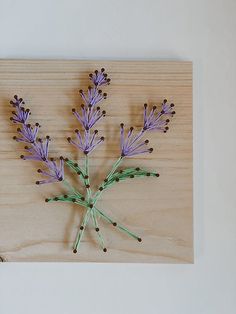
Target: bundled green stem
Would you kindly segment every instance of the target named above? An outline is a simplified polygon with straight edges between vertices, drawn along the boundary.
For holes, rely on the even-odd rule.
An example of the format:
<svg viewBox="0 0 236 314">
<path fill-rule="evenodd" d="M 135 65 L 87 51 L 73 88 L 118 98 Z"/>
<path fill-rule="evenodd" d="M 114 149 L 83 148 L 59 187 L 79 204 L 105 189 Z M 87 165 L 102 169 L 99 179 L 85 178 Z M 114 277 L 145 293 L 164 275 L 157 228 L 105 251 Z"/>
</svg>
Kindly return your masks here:
<svg viewBox="0 0 236 314">
<path fill-rule="evenodd" d="M 131 178 L 155 177 L 159 177 L 159 174 L 153 172 L 149 172 L 143 169 L 138 168 L 128 168 L 123 170 L 117 171 L 123 160 L 121 156 L 113 165 L 110 171 L 95 193 L 93 193 L 90 186 L 89 165 L 89 159 L 88 155 L 85 155 L 84 168 L 80 167 L 77 162 L 70 160 L 66 160 L 66 163 L 71 170 L 77 173 L 86 190 L 86 196 L 84 196 L 77 190 L 73 187 L 65 180 L 63 182 L 70 194 L 66 195 L 61 195 L 54 198 L 47 199 L 48 202 L 54 201 L 71 202 L 80 205 L 85 208 L 85 212 L 73 246 L 73 252 L 76 253 L 80 245 L 85 230 L 91 218 L 94 229 L 96 232 L 98 241 L 100 246 L 105 253 L 107 251 L 102 234 L 99 227 L 98 218 L 103 219 L 115 227 L 129 236 L 141 242 L 141 238 L 127 228 L 117 222 L 104 212 L 104 211 L 97 208 L 96 204 L 104 191 L 112 186 L 116 183 Z"/>
</svg>

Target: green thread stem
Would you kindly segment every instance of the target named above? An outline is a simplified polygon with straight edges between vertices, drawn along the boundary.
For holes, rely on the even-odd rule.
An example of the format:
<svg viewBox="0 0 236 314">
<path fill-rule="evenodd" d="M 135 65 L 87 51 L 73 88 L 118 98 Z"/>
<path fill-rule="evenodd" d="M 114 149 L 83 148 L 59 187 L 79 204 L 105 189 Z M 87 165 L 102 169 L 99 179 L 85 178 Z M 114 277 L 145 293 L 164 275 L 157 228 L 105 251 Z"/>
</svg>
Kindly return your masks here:
<svg viewBox="0 0 236 314">
<path fill-rule="evenodd" d="M 89 158 L 87 154 L 85 156 L 85 175 L 89 176 L 88 177 L 88 179 L 84 179 L 84 182 L 85 186 L 88 185 L 90 186 L 89 170 Z M 87 201 L 89 202 L 92 192 L 91 193 L 91 188 L 89 187 L 90 188 L 86 188 L 87 194 Z"/>
<path fill-rule="evenodd" d="M 99 226 L 97 220 L 96 213 L 94 209 L 92 209 L 92 214 L 95 231 L 98 227 L 99 230 Z M 101 235 L 100 231 L 101 230 L 97 231 L 96 232 L 98 236 L 98 238 L 101 248 L 103 249 L 105 248 L 104 244 L 104 240 L 102 234 Z"/>
<path fill-rule="evenodd" d="M 56 200 L 55 198 L 51 198 L 47 199 L 47 202 L 54 202 L 52 201 L 56 202 L 56 201 L 58 202 L 62 201 L 60 202 L 65 202 L 77 204 L 87 208 L 88 204 L 86 201 L 82 201 L 77 199 L 76 200 L 75 195 L 69 195 L 69 196 L 65 198 L 64 196 L 60 196 L 56 197 L 59 199 Z M 72 201 L 73 198 L 74 200 L 74 197 L 76 201 Z"/>
<path fill-rule="evenodd" d="M 109 179 L 114 173 L 119 166 L 123 160 L 123 158 L 121 155 L 118 160 L 113 164 L 112 168 L 108 174 L 106 178 L 108 181 Z M 103 191 L 100 191 L 100 190 L 96 192 L 94 196 L 94 201 L 95 203 L 93 204 L 96 204 L 97 201 L 101 195 Z M 103 188 L 104 183 L 103 181 L 103 184 L 101 185 Z"/>
<path fill-rule="evenodd" d="M 130 168 L 126 169 L 121 172 L 115 172 L 120 165 L 123 160 L 123 157 L 120 157 L 113 165 L 105 180 L 102 184 L 103 189 L 102 191 L 98 190 L 92 198 L 92 192 L 90 187 L 86 189 L 86 195 L 87 193 L 86 201 L 82 201 L 77 197 L 82 198 L 82 194 L 81 194 L 65 180 L 62 181 L 66 187 L 73 194 L 66 197 L 66 198 L 62 195 L 55 198 L 48 199 L 48 201 L 60 201 L 73 203 L 78 204 L 86 208 L 86 211 L 81 224 L 84 227 L 78 231 L 74 244 L 74 250 L 77 252 L 83 237 L 84 231 L 92 215 L 93 224 L 97 234 L 99 243 L 102 249 L 104 249 L 104 240 L 98 226 L 97 216 L 99 216 L 115 226 L 116 228 L 125 233 L 129 236 L 139 241 L 141 241 L 140 237 L 122 225 L 116 222 L 108 215 L 104 211 L 100 210 L 95 206 L 103 191 L 110 187 L 117 182 L 117 177 L 121 181 L 130 178 L 131 174 L 134 177 L 141 177 L 152 176 L 156 176 L 156 173 L 152 172 L 148 172 L 144 170 L 134 168 Z M 81 173 L 80 178 L 86 188 L 86 185 L 90 185 L 89 170 L 89 159 L 87 155 L 85 157 L 85 167 L 84 171 L 79 167 L 75 167 L 73 161 L 68 161 L 67 163 L 70 168 L 77 172 L 80 171 Z M 91 203 L 94 207 L 90 208 Z M 88 176 L 87 180 L 84 176 Z"/>
<path fill-rule="evenodd" d="M 150 177 L 154 177 L 158 176 L 155 174 L 157 173 L 144 171 L 137 173 L 133 173 L 131 170 L 130 172 L 125 174 L 126 175 L 121 174 L 121 175 L 118 173 L 113 175 L 115 176 L 113 177 L 103 186 L 104 190 L 111 186 L 115 183 L 117 183 L 118 182 L 114 179 L 118 178 L 120 180 L 118 181 L 123 181 L 127 179 L 131 179 L 130 175 L 133 175 L 133 178 L 140 178 L 147 177 L 147 174 L 148 172 Z"/>
<path fill-rule="evenodd" d="M 79 176 L 79 178 L 84 185 L 84 176 L 85 176 L 84 172 L 82 168 L 78 166 L 77 168 L 75 165 L 77 163 L 71 160 L 67 160 L 69 161 L 66 161 L 66 165 L 72 170 L 78 174 L 78 172 L 80 173 Z"/>
<path fill-rule="evenodd" d="M 94 201 L 91 198 L 91 196 L 92 192 L 90 187 L 88 188 L 86 188 L 87 200 L 87 207 L 86 205 L 87 211 L 85 217 L 82 223 L 82 225 L 84 228 L 78 232 L 75 242 L 74 247 L 75 250 L 77 250 L 79 246 L 83 236 L 85 228 L 88 222 L 89 218 L 89 213 L 91 212 L 93 218 L 94 228 L 99 228 L 98 226 L 96 214 L 93 209 L 88 208 L 90 202 Z M 85 155 L 85 175 L 84 175 L 82 180 L 85 186 L 90 185 L 89 172 L 89 159 L 88 155 Z M 98 240 L 100 244 L 100 245 L 104 250 L 104 240 L 99 230 L 97 233 Z M 85 180 L 85 176 L 88 176 L 87 180 L 86 178 Z"/>
<path fill-rule="evenodd" d="M 89 209 L 87 209 L 82 221 L 81 226 L 83 226 L 83 229 L 82 230 L 80 229 L 77 234 L 76 239 L 74 243 L 74 250 L 78 250 L 83 235 L 86 227 L 89 220 L 89 218 L 91 210 Z"/>
<path fill-rule="evenodd" d="M 84 181 L 85 186 L 88 185 L 90 186 L 90 182 L 89 163 L 89 157 L 87 154 L 85 157 L 85 173 L 88 177 L 88 179 L 85 179 L 85 183 Z M 92 214 L 95 231 L 98 227 L 98 230 L 99 228 L 97 220 L 96 213 L 93 208 L 91 212 L 91 214 Z M 104 242 L 103 238 L 99 230 L 99 231 L 96 231 L 98 239 L 98 241 L 102 249 L 104 249 Z M 93 199 L 91 198 L 92 192 L 90 187 L 86 189 L 87 193 L 87 202 L 90 203 L 90 202 L 93 203 Z"/>
<path fill-rule="evenodd" d="M 116 161 L 112 167 L 111 171 L 109 173 L 106 178 L 107 179 L 111 178 L 110 177 L 116 170 L 119 166 L 123 160 L 124 157 L 120 156 L 118 160 Z"/>
<path fill-rule="evenodd" d="M 136 239 L 137 240 L 141 239 L 140 238 L 139 236 L 132 232 L 128 229 L 120 224 L 116 222 L 110 217 L 102 211 L 100 210 L 96 207 L 94 207 L 97 212 L 106 220 L 112 224 L 116 223 L 116 227 L 120 230 L 124 232 L 130 236 L 131 237 Z"/>
<path fill-rule="evenodd" d="M 66 188 L 73 193 L 77 195 L 82 196 L 74 187 L 72 187 L 68 181 L 64 179 L 63 181 L 62 181 Z"/>
</svg>

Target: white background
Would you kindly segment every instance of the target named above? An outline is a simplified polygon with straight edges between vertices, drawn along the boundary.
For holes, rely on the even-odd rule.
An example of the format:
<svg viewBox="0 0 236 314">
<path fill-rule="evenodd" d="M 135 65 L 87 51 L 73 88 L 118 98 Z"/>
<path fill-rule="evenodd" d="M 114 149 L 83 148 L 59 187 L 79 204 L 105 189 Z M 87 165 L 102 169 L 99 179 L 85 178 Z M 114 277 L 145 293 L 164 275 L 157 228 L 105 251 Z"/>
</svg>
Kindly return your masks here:
<svg viewBox="0 0 236 314">
<path fill-rule="evenodd" d="M 0 265 L 0 314 L 70 314 L 74 313 L 93 314 L 142 314 L 236 314 L 236 122 L 235 93 L 236 85 L 236 0 L 146 0 L 142 1 L 122 0 L 102 0 L 98 1 L 80 0 L 28 0 L 0 0 L 0 58 L 32 58 L 143 59 L 192 60 L 194 64 L 194 189 L 195 265 L 95 264 L 16 264 L 4 263 Z"/>
</svg>

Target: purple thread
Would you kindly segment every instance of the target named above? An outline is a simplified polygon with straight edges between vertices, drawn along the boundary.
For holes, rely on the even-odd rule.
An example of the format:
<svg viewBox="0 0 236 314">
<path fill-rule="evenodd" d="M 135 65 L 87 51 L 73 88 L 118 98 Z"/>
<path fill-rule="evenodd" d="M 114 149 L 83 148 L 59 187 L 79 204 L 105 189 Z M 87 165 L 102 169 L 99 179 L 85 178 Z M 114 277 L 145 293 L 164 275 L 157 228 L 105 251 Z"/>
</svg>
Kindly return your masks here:
<svg viewBox="0 0 236 314">
<path fill-rule="evenodd" d="M 70 143 L 80 150 L 86 154 L 90 153 L 95 149 L 104 141 L 104 137 L 97 137 L 97 130 L 91 133 L 91 129 L 106 115 L 106 112 L 99 107 L 98 104 L 107 97 L 107 94 L 102 92 L 102 90 L 98 87 L 103 86 L 110 85 L 110 80 L 107 76 L 103 68 L 99 71 L 97 70 L 90 74 L 89 76 L 93 86 L 89 86 L 86 93 L 82 90 L 80 90 L 80 95 L 84 103 L 81 106 L 81 112 L 79 112 L 75 109 L 71 109 L 73 113 L 81 125 L 83 129 L 83 135 L 80 130 L 76 130 L 77 138 L 77 142 L 70 138 L 68 138 L 69 143 Z"/>
<path fill-rule="evenodd" d="M 10 104 L 17 110 L 13 112 L 13 117 L 11 117 L 11 122 L 21 124 L 21 128 L 17 129 L 19 136 L 14 138 L 16 141 L 25 143 L 31 146 L 25 146 L 25 149 L 30 155 L 23 156 L 22 154 L 21 158 L 25 160 L 34 160 L 42 162 L 47 167 L 48 171 L 41 171 L 39 172 L 51 178 L 44 180 L 36 182 L 39 184 L 48 183 L 59 181 L 62 181 L 64 178 L 64 161 L 61 157 L 58 165 L 55 161 L 48 160 L 50 138 L 51 137 L 47 136 L 44 141 L 37 137 L 40 125 L 37 122 L 34 127 L 27 123 L 29 116 L 30 112 L 28 109 L 26 110 L 21 106 L 25 103 L 22 98 L 18 98 L 16 94 L 13 100 L 10 101 Z"/>
<path fill-rule="evenodd" d="M 78 130 L 76 130 L 77 140 L 77 142 L 76 142 L 70 138 L 68 138 L 68 141 L 73 145 L 79 149 L 85 153 L 83 154 L 88 154 L 92 152 L 96 147 L 104 141 L 104 137 L 97 137 L 98 131 L 96 130 L 91 134 L 90 130 L 85 130 L 83 136 L 82 136 L 80 131 Z"/>
<path fill-rule="evenodd" d="M 124 133 L 124 124 L 121 124 L 120 129 L 120 135 L 121 157 L 129 157 L 146 153 L 150 153 L 154 150 L 152 148 L 148 148 L 147 145 L 150 142 L 147 140 L 143 140 L 143 135 L 144 137 L 145 132 L 153 130 L 163 132 L 167 132 L 168 129 L 167 124 L 169 123 L 169 119 L 166 119 L 166 117 L 175 115 L 175 111 L 173 111 L 174 104 L 168 104 L 166 99 L 162 104 L 162 109 L 159 113 L 156 106 L 153 106 L 152 110 L 151 110 L 148 115 L 147 104 L 144 105 L 143 121 L 143 127 L 138 134 L 134 135 L 133 128 L 131 127 L 126 137 Z"/>
</svg>

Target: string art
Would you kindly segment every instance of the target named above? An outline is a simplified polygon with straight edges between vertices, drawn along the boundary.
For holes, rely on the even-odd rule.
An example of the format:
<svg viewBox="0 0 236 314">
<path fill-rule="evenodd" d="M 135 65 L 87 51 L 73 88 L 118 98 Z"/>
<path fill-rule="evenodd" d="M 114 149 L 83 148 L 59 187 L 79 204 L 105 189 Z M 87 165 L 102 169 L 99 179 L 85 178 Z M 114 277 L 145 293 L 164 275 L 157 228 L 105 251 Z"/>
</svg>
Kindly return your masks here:
<svg viewBox="0 0 236 314">
<path fill-rule="evenodd" d="M 167 132 L 169 120 L 176 112 L 173 110 L 174 104 L 169 104 L 166 99 L 162 102 L 160 111 L 155 105 L 151 108 L 146 104 L 144 104 L 143 115 L 143 125 L 141 129 L 136 132 L 132 126 L 126 131 L 123 123 L 120 124 L 120 155 L 103 181 L 99 186 L 97 190 L 93 191 L 91 187 L 89 168 L 89 155 L 106 139 L 102 136 L 98 136 L 98 130 L 94 129 L 97 123 L 106 115 L 106 111 L 102 110 L 99 105 L 108 95 L 100 89 L 110 84 L 111 81 L 103 68 L 99 71 L 95 71 L 88 75 L 92 86 L 88 86 L 87 91 L 80 90 L 79 92 L 83 102 L 79 111 L 72 108 L 72 112 L 82 127 L 82 131 L 75 129 L 75 138 L 67 137 L 68 142 L 84 153 L 84 166 L 79 166 L 78 162 L 61 156 L 60 158 L 49 158 L 49 146 L 51 139 L 48 135 L 43 139 L 38 136 L 40 126 L 38 122 L 33 125 L 28 122 L 31 113 L 29 109 L 25 109 L 25 104 L 24 100 L 16 95 L 10 103 L 14 108 L 13 115 L 10 119 L 13 123 L 21 125 L 17 129 L 18 136 L 12 138 L 18 142 L 25 143 L 25 151 L 29 154 L 19 156 L 24 160 L 34 160 L 40 162 L 42 167 L 36 171 L 45 177 L 41 180 L 36 182 L 37 185 L 59 182 L 63 184 L 67 190 L 66 194 L 60 195 L 50 198 L 45 199 L 46 202 L 67 202 L 80 205 L 85 208 L 85 212 L 73 246 L 73 252 L 77 253 L 86 228 L 91 220 L 95 231 L 96 231 L 98 242 L 103 251 L 107 252 L 103 237 L 99 227 L 99 218 L 104 220 L 129 236 L 140 242 L 143 240 L 140 237 L 126 227 L 116 221 L 105 212 L 97 206 L 97 202 L 105 191 L 117 183 L 128 179 L 152 177 L 159 177 L 159 173 L 148 171 L 140 167 L 119 169 L 125 159 L 138 155 L 148 153 L 152 153 L 153 149 L 148 147 L 149 141 L 144 137 L 149 131 Z M 65 177 L 64 166 L 68 166 L 72 173 L 76 174 L 80 180 L 85 192 L 83 194 L 78 188 L 71 185 Z"/>
</svg>

